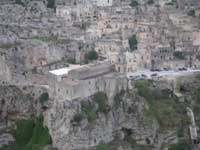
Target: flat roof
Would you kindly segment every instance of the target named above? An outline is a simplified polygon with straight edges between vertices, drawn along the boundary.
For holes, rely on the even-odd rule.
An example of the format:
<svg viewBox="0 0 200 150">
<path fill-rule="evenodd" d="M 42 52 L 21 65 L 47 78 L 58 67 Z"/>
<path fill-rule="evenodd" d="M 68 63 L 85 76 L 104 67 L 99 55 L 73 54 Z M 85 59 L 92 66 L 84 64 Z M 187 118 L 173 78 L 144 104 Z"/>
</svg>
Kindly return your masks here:
<svg viewBox="0 0 200 150">
<path fill-rule="evenodd" d="M 69 67 L 62 68 L 54 70 L 48 71 L 51 73 L 58 76 L 63 75 L 67 75 L 69 71 L 80 68 L 83 68 L 85 66 L 83 65 L 69 65 Z"/>
</svg>

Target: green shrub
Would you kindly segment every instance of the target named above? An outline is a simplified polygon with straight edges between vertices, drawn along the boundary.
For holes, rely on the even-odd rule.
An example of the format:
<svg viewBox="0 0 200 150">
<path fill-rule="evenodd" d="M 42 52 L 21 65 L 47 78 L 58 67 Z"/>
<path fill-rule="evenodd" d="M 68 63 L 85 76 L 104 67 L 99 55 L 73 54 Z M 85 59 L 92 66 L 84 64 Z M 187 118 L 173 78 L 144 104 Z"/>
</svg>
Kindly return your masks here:
<svg viewBox="0 0 200 150">
<path fill-rule="evenodd" d="M 149 5 L 150 5 L 154 4 L 154 0 L 148 0 L 147 3 Z"/>
<path fill-rule="evenodd" d="M 14 132 L 14 137 L 15 135 L 16 142 L 8 146 L 6 146 L 4 150 L 42 150 L 43 147 L 47 145 L 51 144 L 51 138 L 49 133 L 48 128 L 44 127 L 43 124 L 43 119 L 44 118 L 40 117 L 34 120 L 30 119 L 31 120 L 21 120 L 16 123 L 17 128 L 16 129 Z"/>
<path fill-rule="evenodd" d="M 183 140 L 179 141 L 177 144 L 169 145 L 171 146 L 167 149 L 172 150 L 191 150 L 191 146 L 188 141 L 189 140 Z"/>
<path fill-rule="evenodd" d="M 41 103 L 42 104 L 48 101 L 49 99 L 49 95 L 46 91 L 45 93 L 42 93 L 39 98 L 39 99 Z"/>
<path fill-rule="evenodd" d="M 99 144 L 96 148 L 96 150 L 109 150 L 109 149 L 108 145 L 104 144 Z"/>
<path fill-rule="evenodd" d="M 96 115 L 95 107 L 94 104 L 93 104 L 89 102 L 83 102 L 81 103 L 82 111 L 83 115 L 87 118 L 88 122 L 90 122 L 90 123 L 95 121 L 97 116 Z"/>
<path fill-rule="evenodd" d="M 15 0 L 15 3 L 19 5 L 25 6 L 25 4 L 21 1 L 23 0 Z"/>
<path fill-rule="evenodd" d="M 107 103 L 108 99 L 106 94 L 102 92 L 97 92 L 99 93 L 94 94 L 94 98 L 93 98 L 96 103 L 97 101 L 98 107 L 98 111 L 103 113 L 107 113 L 108 111 L 108 104 Z"/>
<path fill-rule="evenodd" d="M 195 17 L 196 15 L 195 10 L 193 9 L 191 10 L 187 13 L 189 16 Z"/>
<path fill-rule="evenodd" d="M 129 144 L 130 144 L 133 149 L 136 144 L 136 140 L 131 137 L 133 136 L 128 136 L 126 139 Z"/>
<path fill-rule="evenodd" d="M 85 54 L 85 62 L 96 60 L 98 59 L 98 53 L 94 50 L 93 50 L 89 51 L 89 52 Z"/>
<path fill-rule="evenodd" d="M 131 36 L 128 40 L 129 46 L 132 52 L 133 51 L 137 49 L 137 45 L 138 43 L 136 35 Z"/>
<path fill-rule="evenodd" d="M 47 7 L 50 8 L 55 8 L 55 0 L 48 0 Z"/>
<path fill-rule="evenodd" d="M 132 0 L 130 6 L 133 8 L 137 7 L 139 4 L 137 0 Z"/>
<path fill-rule="evenodd" d="M 83 119 L 84 118 L 83 114 L 78 113 L 78 114 L 75 115 L 73 119 L 73 121 L 77 123 L 77 124 L 81 124 L 80 123 Z"/>
<path fill-rule="evenodd" d="M 15 137 L 17 142 L 21 145 L 23 145 L 27 144 L 30 140 L 33 133 L 34 126 L 35 124 L 34 125 L 34 120 L 30 120 L 32 119 L 28 120 L 21 120 L 17 122 L 17 129 L 15 133 Z"/>
</svg>

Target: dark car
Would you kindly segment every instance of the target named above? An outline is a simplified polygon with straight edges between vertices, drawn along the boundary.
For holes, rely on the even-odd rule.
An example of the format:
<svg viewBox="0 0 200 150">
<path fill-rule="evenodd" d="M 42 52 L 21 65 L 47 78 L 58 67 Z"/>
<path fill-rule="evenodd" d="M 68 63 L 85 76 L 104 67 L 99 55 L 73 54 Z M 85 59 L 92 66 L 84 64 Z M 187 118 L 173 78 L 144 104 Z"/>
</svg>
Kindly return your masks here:
<svg viewBox="0 0 200 150">
<path fill-rule="evenodd" d="M 148 76 L 144 74 L 140 75 L 145 78 Z"/>
<path fill-rule="evenodd" d="M 158 72 L 163 70 L 160 69 L 151 69 L 150 71 L 154 72 L 157 71 Z"/>
<path fill-rule="evenodd" d="M 167 68 L 163 68 L 164 71 L 169 71 L 171 69 Z"/>
<path fill-rule="evenodd" d="M 159 75 L 156 73 L 153 74 L 151 74 L 152 77 L 155 76 Z"/>
<path fill-rule="evenodd" d="M 182 67 L 184 68 L 180 68 L 177 70 L 182 71 L 186 71 L 188 69 L 186 68 Z"/>
</svg>

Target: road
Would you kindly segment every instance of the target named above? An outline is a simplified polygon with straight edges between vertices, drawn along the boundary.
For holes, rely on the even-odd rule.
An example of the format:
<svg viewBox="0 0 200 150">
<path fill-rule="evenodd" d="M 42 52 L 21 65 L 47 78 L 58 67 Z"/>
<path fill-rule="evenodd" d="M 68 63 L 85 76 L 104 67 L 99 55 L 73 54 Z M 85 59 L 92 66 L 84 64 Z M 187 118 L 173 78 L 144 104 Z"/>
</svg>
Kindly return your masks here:
<svg viewBox="0 0 200 150">
<path fill-rule="evenodd" d="M 127 76 L 128 79 L 140 79 L 145 78 L 150 79 L 154 76 L 155 77 L 166 77 L 164 76 L 168 77 L 166 76 L 170 77 L 185 76 L 200 72 L 200 69 L 186 69 L 188 70 L 180 71 L 176 71 L 172 70 L 166 71 L 154 71 L 146 70 L 142 70 L 132 73 L 128 73 Z"/>
</svg>

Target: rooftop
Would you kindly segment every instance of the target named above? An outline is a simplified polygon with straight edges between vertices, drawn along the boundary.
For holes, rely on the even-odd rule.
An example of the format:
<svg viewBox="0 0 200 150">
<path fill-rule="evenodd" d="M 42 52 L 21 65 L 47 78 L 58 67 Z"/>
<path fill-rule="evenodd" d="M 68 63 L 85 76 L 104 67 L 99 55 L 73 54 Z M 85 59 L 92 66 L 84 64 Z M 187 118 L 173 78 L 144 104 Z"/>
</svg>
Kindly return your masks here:
<svg viewBox="0 0 200 150">
<path fill-rule="evenodd" d="M 83 65 L 69 65 L 69 67 L 62 68 L 54 70 L 49 71 L 50 73 L 58 76 L 63 75 L 67 75 L 69 71 L 76 69 L 82 68 L 85 66 Z"/>
</svg>

